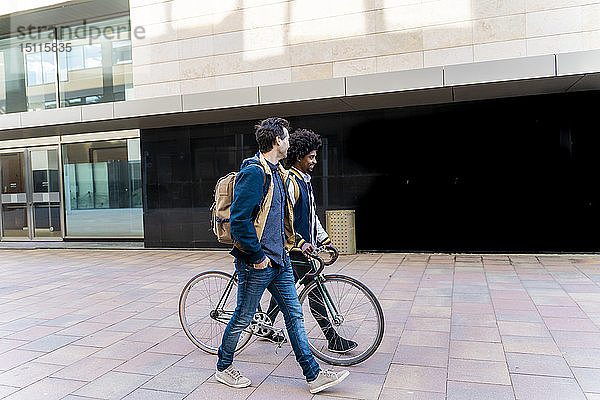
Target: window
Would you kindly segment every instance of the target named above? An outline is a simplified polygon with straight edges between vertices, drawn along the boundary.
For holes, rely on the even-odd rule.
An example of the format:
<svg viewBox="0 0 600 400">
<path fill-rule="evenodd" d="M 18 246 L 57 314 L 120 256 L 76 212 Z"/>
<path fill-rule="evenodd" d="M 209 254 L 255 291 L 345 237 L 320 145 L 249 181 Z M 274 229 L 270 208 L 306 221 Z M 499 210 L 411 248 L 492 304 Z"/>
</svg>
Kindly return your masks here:
<svg viewBox="0 0 600 400">
<path fill-rule="evenodd" d="M 131 41 L 127 40 L 128 41 L 123 41 L 113 42 L 113 65 L 127 64 L 132 62 L 132 58 Z"/>
<path fill-rule="evenodd" d="M 43 84 L 43 68 L 41 58 L 41 53 L 26 54 L 27 76 L 27 81 L 29 86 L 35 86 Z"/>
<path fill-rule="evenodd" d="M 66 235 L 73 237 L 143 237 L 141 173 L 139 139 L 118 140 L 63 144 L 63 151 L 66 223 Z"/>
<path fill-rule="evenodd" d="M 83 47 L 84 51 L 84 64 L 86 69 L 102 67 L 103 63 L 102 56 L 102 49 L 100 44 L 94 44 L 92 45 L 86 45 Z"/>
<path fill-rule="evenodd" d="M 78 26 L 63 26 L 40 34 L 41 39 L 10 37 L 0 40 L 0 114 L 108 102 L 125 100 L 131 97 L 133 84 L 130 21 L 128 15 Z M 98 31 L 112 33 L 106 37 L 90 38 L 87 34 Z M 71 51 L 65 51 L 67 44 Z M 42 45 L 47 47 L 40 51 Z"/>
<path fill-rule="evenodd" d="M 45 52 L 37 52 L 26 54 L 26 66 L 27 70 L 28 86 L 34 86 L 46 84 L 53 84 L 56 80 L 56 64 L 53 53 Z"/>
<path fill-rule="evenodd" d="M 59 92 L 61 107 L 107 102 L 127 99 L 132 91 L 133 86 L 131 52 L 130 22 L 128 16 L 112 19 L 85 25 L 63 28 L 60 33 L 59 45 L 69 45 L 73 50 L 65 57 L 59 57 L 59 66 L 61 81 Z M 91 31 L 112 32 L 106 37 L 88 37 L 86 33 Z M 111 74 L 113 79 L 106 79 L 106 74 Z"/>
<path fill-rule="evenodd" d="M 84 63 L 84 55 L 83 46 L 73 46 L 71 52 L 63 52 L 66 54 L 67 68 L 64 68 L 64 64 L 62 64 L 63 68 L 62 68 L 65 72 L 69 71 L 73 71 L 80 70 L 85 68 Z"/>
</svg>

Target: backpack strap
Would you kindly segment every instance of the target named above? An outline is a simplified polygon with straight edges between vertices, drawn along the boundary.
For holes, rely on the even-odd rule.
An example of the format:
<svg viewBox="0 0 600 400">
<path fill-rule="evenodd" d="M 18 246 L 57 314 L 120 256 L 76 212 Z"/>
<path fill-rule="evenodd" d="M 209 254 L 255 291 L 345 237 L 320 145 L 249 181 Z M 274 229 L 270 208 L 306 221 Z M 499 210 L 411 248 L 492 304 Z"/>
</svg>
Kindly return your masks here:
<svg viewBox="0 0 600 400">
<path fill-rule="evenodd" d="M 260 167 L 261 171 L 263 174 L 263 191 L 262 198 L 260 203 L 260 207 L 261 209 L 268 190 L 267 181 L 267 175 L 264 170 L 263 166 L 258 159 L 258 157 L 254 156 L 249 161 L 248 165 L 257 165 Z"/>
</svg>

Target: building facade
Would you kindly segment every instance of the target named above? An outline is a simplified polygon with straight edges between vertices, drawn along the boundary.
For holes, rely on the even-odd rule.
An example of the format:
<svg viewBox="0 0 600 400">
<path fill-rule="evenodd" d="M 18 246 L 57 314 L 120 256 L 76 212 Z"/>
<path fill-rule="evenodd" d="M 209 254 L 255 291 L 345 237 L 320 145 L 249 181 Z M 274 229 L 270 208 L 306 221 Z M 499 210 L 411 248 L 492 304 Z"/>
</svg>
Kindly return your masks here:
<svg viewBox="0 0 600 400">
<path fill-rule="evenodd" d="M 600 99 L 600 0 L 292 0 L 223 0 L 215 3 L 186 0 L 96 0 L 78 1 L 32 0 L 0 5 L 0 155 L 2 240 L 143 239 L 147 247 L 218 247 L 209 230 L 208 214 L 216 178 L 238 168 L 241 161 L 256 151 L 252 127 L 261 118 L 276 115 L 288 118 L 294 127 L 311 128 L 322 135 L 324 143 L 314 175 L 319 213 L 332 209 L 356 209 L 357 246 L 360 250 L 477 251 L 597 251 L 600 247 L 589 231 L 600 221 L 595 156 L 599 141 L 595 112 Z"/>
</svg>

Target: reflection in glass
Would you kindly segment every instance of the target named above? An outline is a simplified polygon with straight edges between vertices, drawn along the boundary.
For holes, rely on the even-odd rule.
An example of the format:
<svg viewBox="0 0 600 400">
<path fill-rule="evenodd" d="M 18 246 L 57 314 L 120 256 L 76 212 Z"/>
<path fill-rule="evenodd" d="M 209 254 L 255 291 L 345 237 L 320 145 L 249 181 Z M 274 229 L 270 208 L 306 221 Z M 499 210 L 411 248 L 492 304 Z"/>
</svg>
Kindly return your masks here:
<svg viewBox="0 0 600 400">
<path fill-rule="evenodd" d="M 89 69 L 93 68 L 97 68 L 102 66 L 102 48 L 100 44 L 95 44 L 91 45 L 84 45 L 84 62 L 85 68 Z"/>
<path fill-rule="evenodd" d="M 59 86 L 60 106 L 64 107 L 129 99 L 133 88 L 130 27 L 129 17 L 126 16 L 84 25 L 68 27 L 63 27 L 59 34 L 59 46 L 68 44 L 72 50 L 59 55 L 59 70 L 60 82 Z M 104 32 L 99 38 L 87 36 L 90 31 L 95 32 Z"/>
<path fill-rule="evenodd" d="M 129 16 L 121 17 L 78 26 L 65 26 L 60 29 L 42 32 L 33 39 L 28 36 L 24 38 L 12 37 L 0 39 L 0 114 L 57 108 L 57 98 L 60 98 L 60 107 L 125 100 L 132 97 L 133 87 L 131 37 Z M 99 37 L 88 38 L 89 32 L 103 32 Z M 57 93 L 57 74 L 59 79 Z"/>
<path fill-rule="evenodd" d="M 3 237 L 12 238 L 27 238 L 29 235 L 29 231 L 27 219 L 27 208 L 24 204 L 23 206 L 10 204 L 3 204 L 2 209 Z"/>
<path fill-rule="evenodd" d="M 0 166 L 2 182 L 2 194 L 10 194 L 25 193 L 26 189 L 24 169 L 24 153 L 20 152 L 15 153 L 0 154 Z"/>
<path fill-rule="evenodd" d="M 73 46 L 71 52 L 63 52 L 67 60 L 67 68 L 62 68 L 62 69 L 67 77 L 67 71 L 73 71 L 80 70 L 85 68 L 84 63 L 83 46 Z"/>
<path fill-rule="evenodd" d="M 113 65 L 126 64 L 131 63 L 132 57 L 131 43 L 128 39 L 123 41 L 117 41 L 112 43 L 113 51 Z"/>
<path fill-rule="evenodd" d="M 32 53 L 26 55 L 27 74 L 27 78 L 29 85 L 43 85 L 43 68 L 41 56 L 41 53 Z"/>
<path fill-rule="evenodd" d="M 143 237 L 142 213 L 141 170 L 140 162 L 139 139 L 90 142 L 63 145 L 65 200 L 67 235 L 81 237 Z"/>
<path fill-rule="evenodd" d="M 23 54 L 25 57 L 25 64 L 27 80 L 26 84 L 27 104 L 27 110 L 41 110 L 51 108 L 56 108 L 56 62 L 55 53 L 46 49 L 40 49 L 40 46 L 45 46 L 52 43 L 54 34 L 51 30 L 42 34 L 42 39 L 31 42 L 31 39 L 23 46 Z"/>
<path fill-rule="evenodd" d="M 25 65 L 23 54 L 20 48 L 20 42 L 15 38 L 7 38 L 0 40 L 0 114 L 27 111 L 27 105 Z"/>
<path fill-rule="evenodd" d="M 56 81 L 56 63 L 55 58 L 53 53 L 49 52 L 42 52 L 41 55 L 42 72 L 43 80 L 43 84 L 54 84 Z"/>
<path fill-rule="evenodd" d="M 40 51 L 40 46 L 53 41 L 53 31 L 48 31 L 40 33 L 40 39 L 33 39 L 29 38 L 21 39 L 14 37 L 0 39 L 0 114 L 18 112 L 56 108 L 56 63 L 55 54 L 51 51 Z"/>
<path fill-rule="evenodd" d="M 44 204 L 34 204 L 34 235 L 37 237 L 61 237 L 60 226 L 60 205 Z"/>
</svg>

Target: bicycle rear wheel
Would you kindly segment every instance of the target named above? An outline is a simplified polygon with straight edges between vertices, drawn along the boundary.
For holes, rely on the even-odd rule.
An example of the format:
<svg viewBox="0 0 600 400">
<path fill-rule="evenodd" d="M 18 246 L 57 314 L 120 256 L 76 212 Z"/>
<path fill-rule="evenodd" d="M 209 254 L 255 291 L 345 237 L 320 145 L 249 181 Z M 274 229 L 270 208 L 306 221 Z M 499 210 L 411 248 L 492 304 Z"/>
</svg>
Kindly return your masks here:
<svg viewBox="0 0 600 400">
<path fill-rule="evenodd" d="M 344 275 L 324 275 L 325 281 L 320 284 L 325 288 L 325 292 L 321 291 L 315 280 L 311 281 L 302 291 L 299 296 L 299 300 L 302 306 L 309 345 L 314 355 L 321 360 L 333 365 L 347 366 L 357 364 L 367 359 L 376 351 L 382 340 L 384 332 L 384 317 L 382 309 L 374 294 L 363 284 L 355 279 Z M 356 342 L 358 346 L 345 353 L 334 352 L 329 349 L 329 343 L 323 331 L 332 328 L 322 328 L 316 320 L 321 319 L 321 325 L 326 324 L 324 318 L 330 322 L 329 326 L 333 328 L 339 341 L 339 337 Z M 332 306 L 336 310 L 333 316 L 322 295 L 328 295 L 331 300 Z M 321 314 L 318 310 L 327 310 Z"/>
<path fill-rule="evenodd" d="M 179 314 L 181 325 L 188 338 L 199 348 L 211 354 L 217 354 L 223 335 L 226 326 L 234 312 L 237 302 L 237 280 L 233 279 L 231 291 L 227 297 L 221 304 L 221 308 L 217 310 L 217 306 L 223 295 L 228 284 L 232 279 L 232 275 L 219 271 L 208 271 L 199 274 L 192 278 L 185 286 L 180 296 L 179 303 Z M 240 336 L 236 349 L 237 352 L 246 345 L 252 336 L 249 331 L 243 330 Z"/>
</svg>

